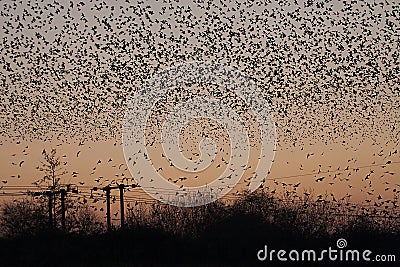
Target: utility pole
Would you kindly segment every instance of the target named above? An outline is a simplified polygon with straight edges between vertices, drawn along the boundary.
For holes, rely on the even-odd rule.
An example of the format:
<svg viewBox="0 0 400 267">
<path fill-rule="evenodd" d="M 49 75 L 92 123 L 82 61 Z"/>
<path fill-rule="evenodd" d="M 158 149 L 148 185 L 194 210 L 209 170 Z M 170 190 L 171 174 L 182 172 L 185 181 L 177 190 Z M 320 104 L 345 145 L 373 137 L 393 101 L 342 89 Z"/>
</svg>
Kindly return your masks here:
<svg viewBox="0 0 400 267">
<path fill-rule="evenodd" d="M 52 229 L 53 227 L 53 213 L 52 215 L 53 211 L 52 204 L 53 203 L 52 196 L 52 192 L 50 191 L 47 192 L 48 198 L 48 207 L 49 223 L 49 229 Z"/>
<path fill-rule="evenodd" d="M 109 186 L 105 187 L 104 189 L 106 192 L 106 206 L 107 212 L 106 210 L 107 222 L 107 230 L 110 231 L 111 231 L 111 223 L 110 206 L 110 190 L 111 190 Z"/>
<path fill-rule="evenodd" d="M 123 184 L 119 184 L 121 185 L 110 187 L 112 186 L 107 186 L 102 189 L 106 192 L 106 206 L 107 212 L 106 210 L 107 223 L 107 227 L 108 231 L 111 231 L 111 217 L 110 204 L 111 190 L 115 189 L 119 189 L 120 193 L 120 214 L 121 224 L 120 226 L 122 230 L 125 226 L 124 215 L 124 191 L 125 185 Z"/>
<path fill-rule="evenodd" d="M 63 188 L 58 191 L 54 191 L 53 187 L 51 190 L 42 192 L 34 192 L 33 195 L 36 196 L 47 195 L 48 197 L 48 219 L 49 229 L 57 228 L 56 227 L 56 218 L 54 213 L 54 199 L 57 193 L 61 195 L 61 211 L 62 215 L 61 220 L 62 230 L 66 232 L 66 208 L 65 203 L 66 193 L 70 191 L 74 193 L 78 193 L 78 189 L 74 189 L 70 190 L 69 184 L 66 189 Z"/>
<path fill-rule="evenodd" d="M 57 205 L 56 200 L 57 202 L 57 197 L 56 193 L 55 188 L 54 186 L 51 187 L 51 191 L 53 202 L 53 228 L 56 229 L 57 229 Z"/>
<path fill-rule="evenodd" d="M 60 189 L 61 199 L 61 210 L 62 216 L 61 220 L 62 224 L 62 231 L 65 232 L 66 232 L 66 224 L 65 211 L 66 213 L 65 202 L 66 190 L 64 189 Z"/>
<path fill-rule="evenodd" d="M 125 224 L 124 221 L 124 200 L 123 196 L 124 194 L 124 184 L 120 184 L 119 186 L 120 194 L 120 214 L 121 218 L 120 225 L 121 229 L 124 229 Z"/>
</svg>

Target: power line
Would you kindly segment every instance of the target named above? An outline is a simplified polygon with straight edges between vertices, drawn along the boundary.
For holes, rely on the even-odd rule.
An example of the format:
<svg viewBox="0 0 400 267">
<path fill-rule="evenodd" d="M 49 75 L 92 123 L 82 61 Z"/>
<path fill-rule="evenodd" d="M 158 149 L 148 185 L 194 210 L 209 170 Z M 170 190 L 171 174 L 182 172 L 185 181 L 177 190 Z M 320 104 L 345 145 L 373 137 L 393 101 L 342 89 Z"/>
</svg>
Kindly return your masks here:
<svg viewBox="0 0 400 267">
<path fill-rule="evenodd" d="M 331 173 L 335 173 L 343 171 L 349 171 L 350 169 L 351 168 L 347 169 L 346 168 L 344 169 L 339 169 L 331 171 L 327 170 L 329 171 L 314 172 L 312 173 L 293 175 L 289 176 L 285 176 L 268 179 L 266 180 L 276 180 L 290 178 L 301 177 L 313 175 L 324 174 Z M 352 167 L 351 170 L 356 171 L 354 170 L 360 169 L 373 167 L 386 166 L 392 164 L 399 164 L 400 162 L 400 161 L 398 162 L 392 162 L 389 164 L 384 163 L 382 164 L 378 164 L 366 165 L 362 166 Z"/>
</svg>

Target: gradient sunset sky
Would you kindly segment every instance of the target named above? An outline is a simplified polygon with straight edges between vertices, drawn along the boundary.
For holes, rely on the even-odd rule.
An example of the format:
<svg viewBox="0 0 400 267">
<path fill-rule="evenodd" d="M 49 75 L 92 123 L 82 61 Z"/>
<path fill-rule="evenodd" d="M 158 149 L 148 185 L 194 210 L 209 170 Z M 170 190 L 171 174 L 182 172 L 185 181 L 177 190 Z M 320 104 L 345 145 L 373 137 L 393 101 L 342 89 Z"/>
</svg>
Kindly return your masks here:
<svg viewBox="0 0 400 267">
<path fill-rule="evenodd" d="M 385 199 L 393 199 L 400 189 L 400 123 L 400 48 L 400 9 L 398 1 L 257 1 L 252 4 L 239 1 L 204 2 L 196 1 L 72 1 L 6 1 L 0 5 L 0 52 L 1 128 L 0 153 L 1 157 L 0 192 L 10 192 L 7 187 L 28 185 L 44 176 L 36 168 L 42 159 L 41 150 L 56 148 L 59 155 L 66 163 L 62 182 L 76 185 L 87 191 L 90 186 L 105 186 L 115 180 L 138 178 L 127 169 L 121 143 L 123 117 L 131 96 L 143 82 L 158 72 L 186 62 L 199 61 L 221 63 L 238 70 L 255 81 L 269 104 L 276 124 L 277 144 L 274 162 L 264 186 L 284 192 L 285 188 L 282 184 L 301 184 L 298 193 L 312 189 L 316 194 L 334 194 L 337 199 L 350 195 L 354 201 Z M 207 175 L 195 181 L 190 179 L 177 182 L 188 186 L 209 182 L 220 172 L 212 167 Z M 129 192 L 126 194 L 143 200 L 146 194 Z M 183 133 L 189 136 L 199 133 L 192 129 Z M 246 188 L 247 180 L 236 188 L 242 190 Z"/>
</svg>

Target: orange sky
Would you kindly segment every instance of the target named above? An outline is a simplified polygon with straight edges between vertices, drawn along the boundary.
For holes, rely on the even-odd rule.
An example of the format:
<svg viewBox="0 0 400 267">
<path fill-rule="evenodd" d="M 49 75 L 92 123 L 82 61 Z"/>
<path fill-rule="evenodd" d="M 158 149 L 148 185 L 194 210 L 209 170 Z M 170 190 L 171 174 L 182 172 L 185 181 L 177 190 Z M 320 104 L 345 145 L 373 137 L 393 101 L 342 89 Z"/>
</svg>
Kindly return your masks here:
<svg viewBox="0 0 400 267">
<path fill-rule="evenodd" d="M 96 6 L 92 3 L 61 8 L 47 1 L 33 6 L 22 3 L 2 6 L 0 55 L 1 65 L 0 103 L 2 112 L 0 119 L 2 136 L 0 142 L 1 170 L 0 193 L 13 186 L 30 185 L 44 175 L 35 168 L 40 164 L 42 150 L 55 148 L 66 164 L 67 174 L 62 177 L 62 182 L 75 184 L 87 193 L 92 186 L 104 186 L 118 179 L 132 177 L 126 166 L 121 144 L 121 127 L 125 110 L 132 92 L 144 81 L 156 73 L 178 64 L 197 60 L 219 62 L 239 70 L 254 80 L 270 103 L 277 129 L 277 148 L 275 159 L 265 185 L 272 190 L 276 187 L 274 180 L 280 183 L 301 183 L 298 193 L 311 189 L 317 194 L 332 193 L 339 198 L 351 193 L 353 201 L 378 198 L 393 199 L 395 190 L 400 190 L 399 82 L 398 39 L 395 32 L 400 26 L 392 11 L 399 5 L 380 0 L 373 4 L 350 3 L 345 7 L 342 1 L 309 6 L 301 0 L 297 6 L 274 3 L 268 5 L 231 3 L 226 6 L 215 4 L 211 7 L 200 4 L 176 3 L 121 4 Z M 195 181 L 182 181 L 186 186 L 210 182 L 201 177 Z M 195 123 L 182 132 L 190 136 L 196 127 Z M 206 176 L 211 179 L 220 172 L 212 168 Z M 140 200 L 146 196 L 142 193 L 127 192 Z M 212 165 L 225 164 L 220 156 Z M 153 150 L 152 157 L 160 156 L 160 150 Z M 154 165 L 165 168 L 161 161 L 155 160 Z M 228 149 L 229 143 L 218 144 Z M 192 141 L 199 142 L 198 136 L 194 136 Z M 24 10 L 30 15 L 23 19 Z M 194 149 L 193 144 L 187 144 L 188 148 Z M 175 176 L 174 171 L 166 176 Z M 187 156 L 194 151 L 186 151 Z"/>
</svg>

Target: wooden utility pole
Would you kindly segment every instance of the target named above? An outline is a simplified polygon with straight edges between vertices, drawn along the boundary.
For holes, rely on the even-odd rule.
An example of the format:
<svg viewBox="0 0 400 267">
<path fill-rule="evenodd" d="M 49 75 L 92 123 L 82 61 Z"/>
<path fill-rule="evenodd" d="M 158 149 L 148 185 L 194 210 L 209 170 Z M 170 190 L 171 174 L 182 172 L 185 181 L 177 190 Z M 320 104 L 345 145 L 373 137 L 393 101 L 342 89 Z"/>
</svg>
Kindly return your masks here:
<svg viewBox="0 0 400 267">
<path fill-rule="evenodd" d="M 111 231 L 111 220 L 110 201 L 110 197 L 111 190 L 115 189 L 119 189 L 120 193 L 120 212 L 121 226 L 120 224 L 121 229 L 123 229 L 125 225 L 124 210 L 124 191 L 125 185 L 123 184 L 119 184 L 121 185 L 110 187 L 112 186 L 107 186 L 102 189 L 106 192 L 106 205 L 107 213 L 106 211 L 107 223 L 107 227 L 108 231 Z"/>
<path fill-rule="evenodd" d="M 123 196 L 124 194 L 124 184 L 120 184 L 119 186 L 120 194 L 120 214 L 121 218 L 120 225 L 121 229 L 124 229 L 125 224 L 124 221 L 124 200 Z"/>
<path fill-rule="evenodd" d="M 50 190 L 48 193 L 47 191 L 48 199 L 48 208 L 49 222 L 48 220 L 49 224 L 49 228 L 52 229 L 53 227 L 53 209 L 52 204 L 53 202 L 52 197 L 52 193 Z"/>
<path fill-rule="evenodd" d="M 62 231 L 65 232 L 66 232 L 66 221 L 65 212 L 66 214 L 65 202 L 66 190 L 64 189 L 60 189 L 61 199 L 61 211 L 62 215 L 61 219 L 62 225 Z"/>
<path fill-rule="evenodd" d="M 107 212 L 106 210 L 107 222 L 107 230 L 110 231 L 111 231 L 111 222 L 110 205 L 110 190 L 111 190 L 109 186 L 105 187 L 104 189 L 106 192 L 106 206 Z"/>
<path fill-rule="evenodd" d="M 51 190 L 42 192 L 34 192 L 34 196 L 48 195 L 48 219 L 49 229 L 57 228 L 57 222 L 56 220 L 54 208 L 55 208 L 54 203 L 55 197 L 58 193 L 59 194 L 61 195 L 61 220 L 62 230 L 66 232 L 66 211 L 65 200 L 67 192 L 71 191 L 74 193 L 78 193 L 78 189 L 74 189 L 70 190 L 69 184 L 66 189 L 63 188 L 55 192 L 53 187 Z"/>
</svg>

